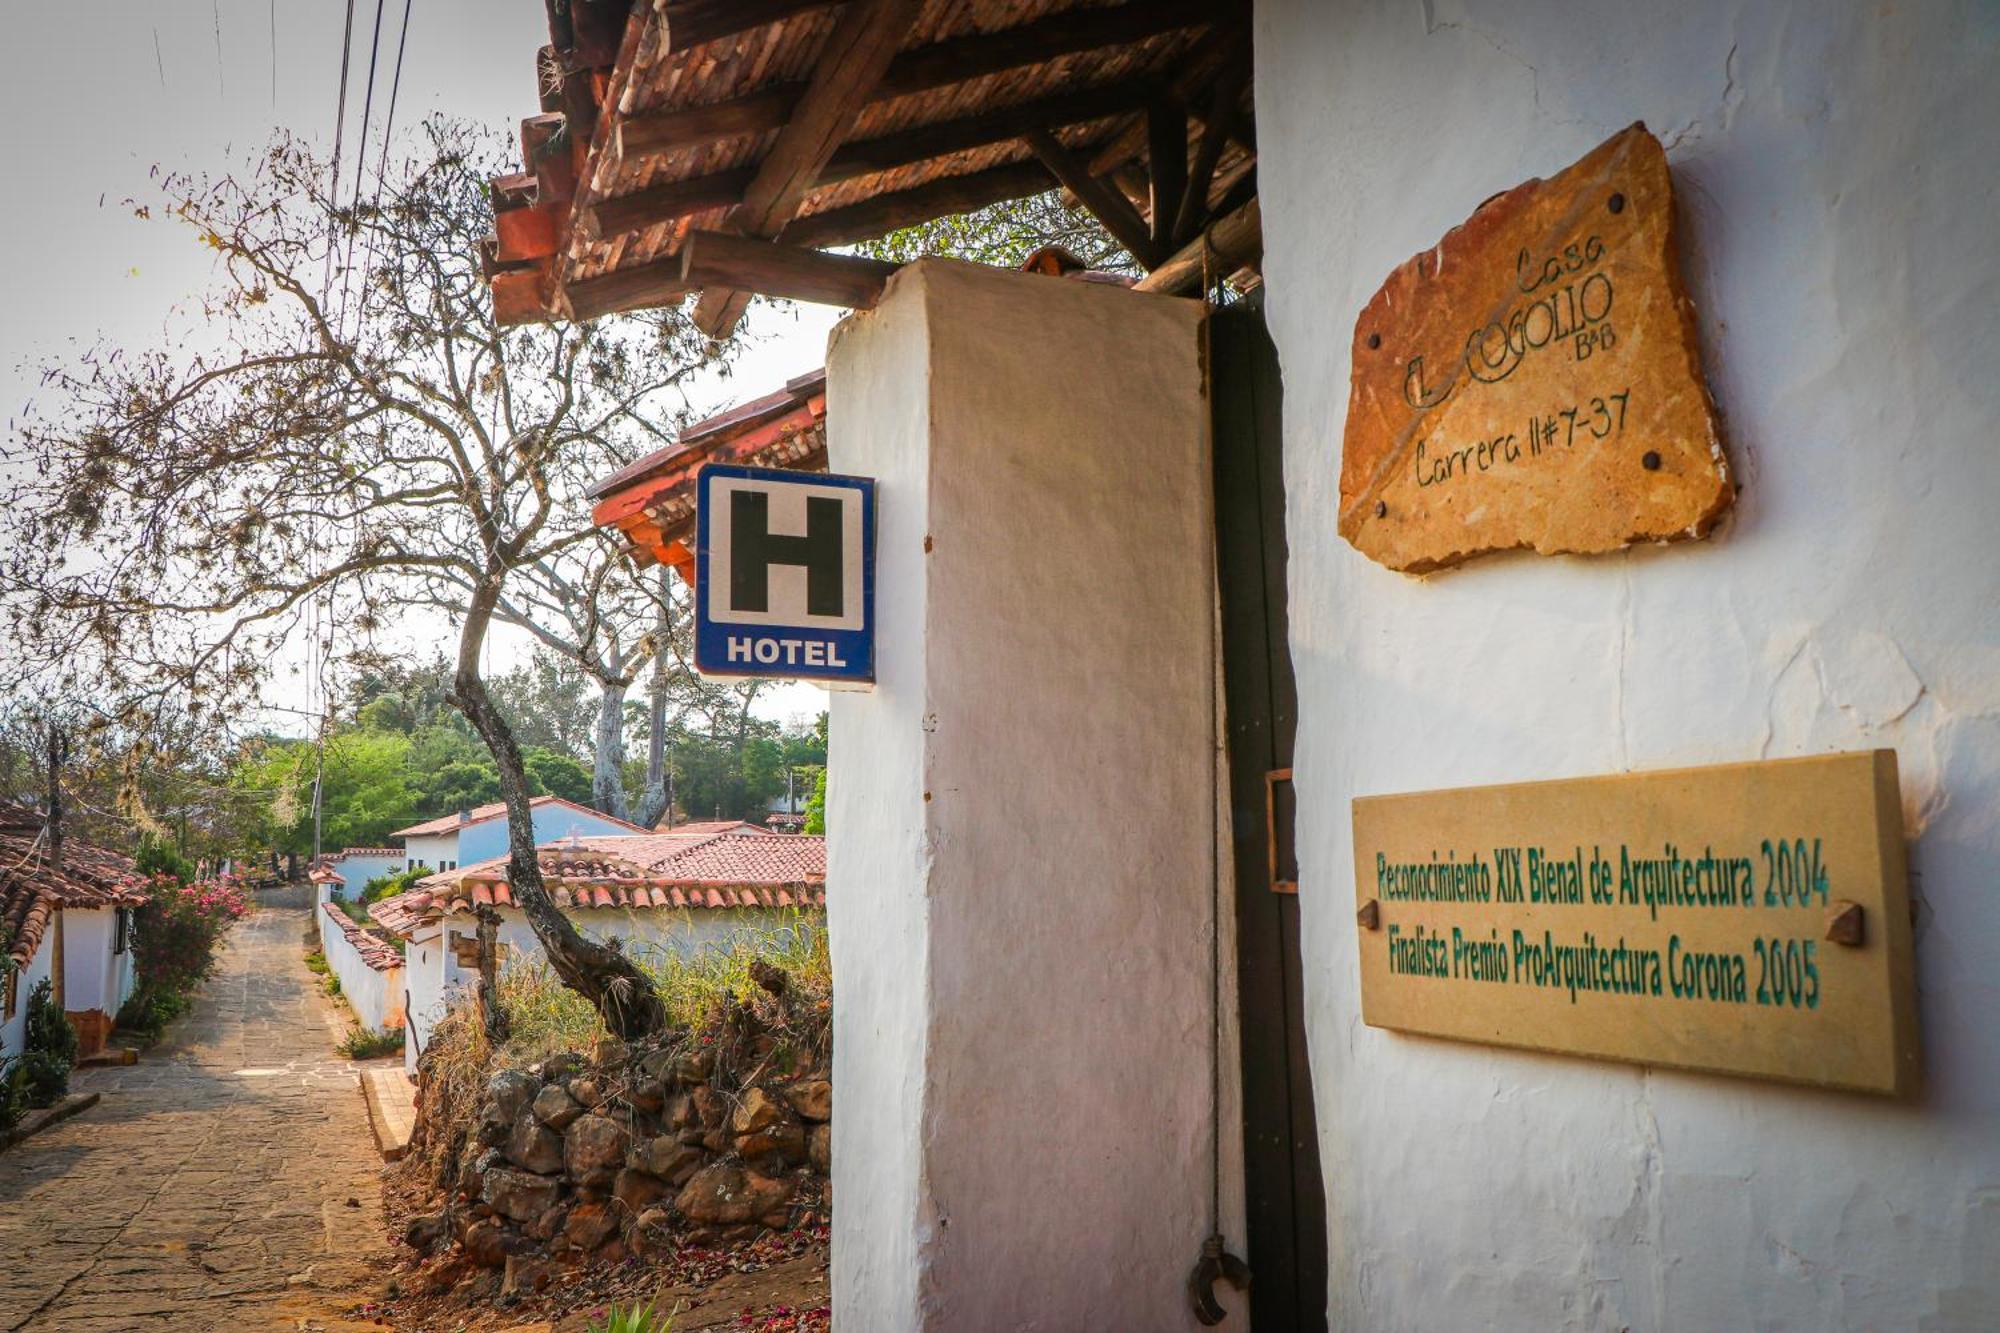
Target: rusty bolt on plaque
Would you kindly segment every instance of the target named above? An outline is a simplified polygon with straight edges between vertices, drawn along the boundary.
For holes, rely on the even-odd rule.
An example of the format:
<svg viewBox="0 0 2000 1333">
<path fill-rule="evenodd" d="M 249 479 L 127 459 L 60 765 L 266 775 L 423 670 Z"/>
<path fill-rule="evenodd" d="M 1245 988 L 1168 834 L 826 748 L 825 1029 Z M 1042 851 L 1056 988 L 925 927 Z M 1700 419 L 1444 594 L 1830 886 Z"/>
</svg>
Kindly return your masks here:
<svg viewBox="0 0 2000 1333">
<path fill-rule="evenodd" d="M 1380 928 L 1380 909 L 1379 900 L 1371 899 L 1357 911 L 1357 922 L 1363 929 L 1376 930 Z"/>
<path fill-rule="evenodd" d="M 1829 908 L 1826 919 L 1825 939 L 1844 946 L 1854 947 L 1862 945 L 1865 937 L 1865 912 L 1860 904 L 1845 900 L 1837 900 Z"/>
</svg>

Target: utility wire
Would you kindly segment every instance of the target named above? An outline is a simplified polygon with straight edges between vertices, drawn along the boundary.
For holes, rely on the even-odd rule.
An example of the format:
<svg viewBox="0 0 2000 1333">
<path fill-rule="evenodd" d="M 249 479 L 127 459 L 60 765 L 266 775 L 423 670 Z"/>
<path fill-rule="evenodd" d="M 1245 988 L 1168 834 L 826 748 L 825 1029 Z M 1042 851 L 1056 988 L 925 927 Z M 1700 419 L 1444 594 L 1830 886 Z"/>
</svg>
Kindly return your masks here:
<svg viewBox="0 0 2000 1333">
<path fill-rule="evenodd" d="M 392 138 L 413 0 L 405 0 L 389 100 L 376 176 L 376 200 L 378 217 L 380 212 L 380 199 L 386 187 L 386 169 Z M 363 284 L 361 302 L 357 307 L 357 332 L 361 318 L 365 318 L 364 306 L 367 299 L 367 276 L 375 259 L 377 231 L 371 230 L 362 269 Z"/>
<path fill-rule="evenodd" d="M 351 54 L 351 44 L 355 0 L 347 0 L 338 96 L 331 185 L 329 192 L 329 223 L 328 246 L 324 259 L 320 298 L 322 318 L 330 295 L 331 264 L 334 251 L 338 245 L 337 201 L 339 194 L 340 170 L 343 154 L 345 111 Z"/>
<path fill-rule="evenodd" d="M 365 178 L 365 163 L 369 126 L 372 116 L 372 100 L 379 57 L 381 29 L 385 0 L 377 0 L 371 43 L 371 51 L 364 100 L 364 110 L 359 132 L 359 144 L 351 209 L 351 224 L 347 238 L 339 318 L 335 326 L 345 331 L 346 316 L 353 277 L 352 262 L 355 230 L 361 225 L 360 207 Z"/>
</svg>

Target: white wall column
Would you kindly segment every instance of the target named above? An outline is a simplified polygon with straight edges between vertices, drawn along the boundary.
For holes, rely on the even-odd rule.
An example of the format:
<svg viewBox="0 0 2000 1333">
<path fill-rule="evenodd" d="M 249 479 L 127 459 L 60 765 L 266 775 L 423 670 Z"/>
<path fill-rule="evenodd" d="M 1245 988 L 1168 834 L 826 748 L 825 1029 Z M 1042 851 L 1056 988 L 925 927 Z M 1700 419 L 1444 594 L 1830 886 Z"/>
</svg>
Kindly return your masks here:
<svg viewBox="0 0 2000 1333">
<path fill-rule="evenodd" d="M 1211 1225 L 1209 1056 L 1213 782 L 1212 534 L 1208 437 L 1196 303 L 943 261 L 923 261 L 897 274 L 879 306 L 836 329 L 828 363 L 832 469 L 879 479 L 877 687 L 833 697 L 829 795 L 829 911 L 835 976 L 834 1305 L 840 1326 L 874 1330 L 1021 1328 L 1193 1328 L 1182 1284 Z"/>
</svg>

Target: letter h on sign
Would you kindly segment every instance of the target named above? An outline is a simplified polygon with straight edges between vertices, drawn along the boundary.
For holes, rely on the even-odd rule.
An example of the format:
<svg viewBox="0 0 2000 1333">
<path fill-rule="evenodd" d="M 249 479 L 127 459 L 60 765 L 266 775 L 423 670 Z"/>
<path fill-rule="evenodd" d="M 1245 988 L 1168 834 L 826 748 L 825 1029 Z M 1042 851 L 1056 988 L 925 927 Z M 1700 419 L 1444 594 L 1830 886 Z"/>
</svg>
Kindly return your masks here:
<svg viewBox="0 0 2000 1333">
<path fill-rule="evenodd" d="M 865 685 L 873 679 L 874 495 L 872 479 L 711 464 L 701 470 L 697 481 L 696 666 L 705 674 L 723 676 L 755 675 Z"/>
</svg>

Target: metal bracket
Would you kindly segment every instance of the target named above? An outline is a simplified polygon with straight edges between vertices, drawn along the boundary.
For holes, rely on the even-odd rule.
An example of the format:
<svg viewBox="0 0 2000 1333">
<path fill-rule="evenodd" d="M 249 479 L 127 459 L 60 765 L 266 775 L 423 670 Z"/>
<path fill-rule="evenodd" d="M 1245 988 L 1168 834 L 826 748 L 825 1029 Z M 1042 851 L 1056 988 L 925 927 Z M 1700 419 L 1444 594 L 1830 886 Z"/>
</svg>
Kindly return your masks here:
<svg viewBox="0 0 2000 1333">
<path fill-rule="evenodd" d="M 1248 1292 L 1251 1281 L 1251 1270 L 1241 1259 L 1225 1251 L 1221 1235 L 1212 1235 L 1203 1241 L 1202 1256 L 1190 1274 L 1188 1281 L 1188 1291 L 1192 1309 L 1199 1323 L 1209 1327 L 1220 1323 L 1226 1316 L 1227 1310 L 1215 1300 L 1214 1284 L 1219 1278 L 1239 1291 Z"/>
</svg>

